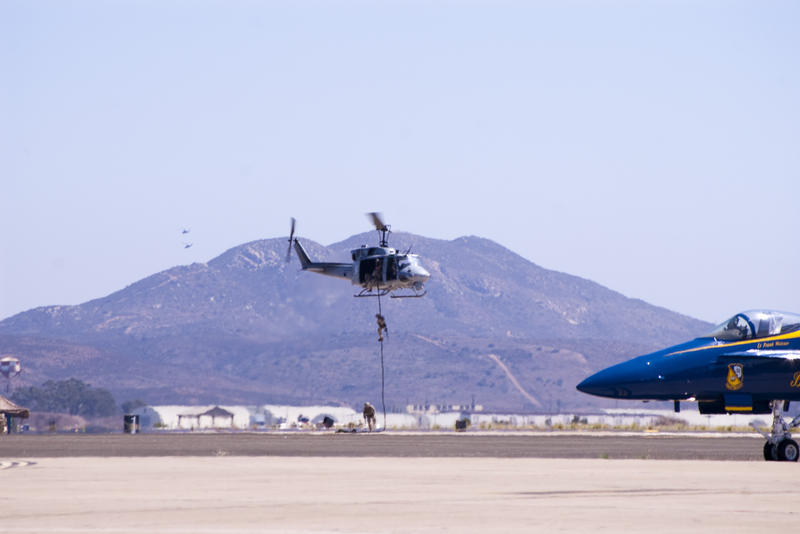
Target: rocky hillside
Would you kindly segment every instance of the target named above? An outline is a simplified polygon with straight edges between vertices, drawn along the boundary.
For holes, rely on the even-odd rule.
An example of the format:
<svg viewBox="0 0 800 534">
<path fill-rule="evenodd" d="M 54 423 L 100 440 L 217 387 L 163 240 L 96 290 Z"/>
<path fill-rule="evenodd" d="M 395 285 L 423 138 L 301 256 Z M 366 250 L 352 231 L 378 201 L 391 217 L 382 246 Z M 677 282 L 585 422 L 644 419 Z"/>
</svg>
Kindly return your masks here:
<svg viewBox="0 0 800 534">
<path fill-rule="evenodd" d="M 79 305 L 36 308 L 0 322 L 0 353 L 20 357 L 26 370 L 20 384 L 74 376 L 114 392 L 120 402 L 137 397 L 154 403 L 227 402 L 325 402 L 351 404 L 380 399 L 380 360 L 374 319 L 378 299 L 352 297 L 357 288 L 347 282 L 300 271 L 296 258 L 285 264 L 286 239 L 280 238 L 252 242 L 233 248 L 205 264 L 181 266 L 152 275 L 106 297 Z M 550 410 L 603 404 L 600 400 L 575 392 L 574 385 L 593 370 L 636 354 L 706 332 L 710 325 L 622 295 L 587 280 L 542 268 L 489 240 L 469 236 L 446 241 L 399 233 L 390 236 L 393 247 L 418 253 L 431 276 L 426 297 L 419 299 L 381 299 L 390 332 L 385 348 L 387 404 L 398 408 L 408 403 L 469 403 L 472 399 L 492 409 Z M 370 232 L 327 247 L 301 238 L 307 250 L 316 260 L 347 261 L 350 249 L 376 240 Z"/>
</svg>

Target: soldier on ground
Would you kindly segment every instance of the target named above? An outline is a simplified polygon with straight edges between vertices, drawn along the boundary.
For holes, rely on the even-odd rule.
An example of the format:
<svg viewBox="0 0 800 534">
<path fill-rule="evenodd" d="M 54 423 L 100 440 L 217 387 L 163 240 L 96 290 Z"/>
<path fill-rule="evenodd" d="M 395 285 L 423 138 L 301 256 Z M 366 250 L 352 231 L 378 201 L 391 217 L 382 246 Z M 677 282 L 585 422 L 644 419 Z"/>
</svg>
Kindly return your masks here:
<svg viewBox="0 0 800 534">
<path fill-rule="evenodd" d="M 368 402 L 364 402 L 363 415 L 368 426 L 370 433 L 374 429 L 375 425 L 375 408 Z"/>
</svg>

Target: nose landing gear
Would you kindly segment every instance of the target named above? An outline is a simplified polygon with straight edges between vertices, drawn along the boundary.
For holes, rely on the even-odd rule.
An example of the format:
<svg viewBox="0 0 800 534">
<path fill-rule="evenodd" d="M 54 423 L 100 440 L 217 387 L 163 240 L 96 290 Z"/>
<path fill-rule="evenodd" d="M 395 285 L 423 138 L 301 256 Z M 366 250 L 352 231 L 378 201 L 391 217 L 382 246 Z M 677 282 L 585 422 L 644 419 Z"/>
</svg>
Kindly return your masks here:
<svg viewBox="0 0 800 534">
<path fill-rule="evenodd" d="M 763 452 L 765 460 L 770 461 L 786 461 L 797 462 L 800 457 L 800 448 L 797 442 L 791 438 L 790 430 L 800 425 L 800 416 L 795 417 L 791 422 L 786 423 L 781 415 L 781 411 L 784 405 L 784 401 L 774 400 L 772 404 L 773 419 L 771 431 L 767 432 L 763 431 L 755 421 L 749 424 L 768 441 L 764 444 Z"/>
</svg>

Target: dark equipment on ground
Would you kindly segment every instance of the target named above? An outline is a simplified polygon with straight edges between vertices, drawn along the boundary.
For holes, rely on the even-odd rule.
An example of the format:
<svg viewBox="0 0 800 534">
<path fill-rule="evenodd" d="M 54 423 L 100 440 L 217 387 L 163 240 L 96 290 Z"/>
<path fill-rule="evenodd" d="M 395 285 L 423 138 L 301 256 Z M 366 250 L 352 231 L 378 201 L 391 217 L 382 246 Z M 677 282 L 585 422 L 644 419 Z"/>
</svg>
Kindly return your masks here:
<svg viewBox="0 0 800 534">
<path fill-rule="evenodd" d="M 123 417 L 123 429 L 124 433 L 131 434 L 135 434 L 139 432 L 140 428 L 139 420 L 139 416 L 135 414 L 125 414 Z"/>
</svg>

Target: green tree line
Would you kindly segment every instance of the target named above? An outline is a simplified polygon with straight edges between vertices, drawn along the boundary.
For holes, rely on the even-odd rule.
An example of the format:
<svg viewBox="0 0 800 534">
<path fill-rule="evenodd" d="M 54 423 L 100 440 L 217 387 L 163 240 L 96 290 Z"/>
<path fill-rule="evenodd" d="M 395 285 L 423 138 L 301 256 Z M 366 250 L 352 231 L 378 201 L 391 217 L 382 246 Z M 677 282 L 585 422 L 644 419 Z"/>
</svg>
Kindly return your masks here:
<svg viewBox="0 0 800 534">
<path fill-rule="evenodd" d="M 101 388 L 94 388 L 78 379 L 71 378 L 67 380 L 57 381 L 49 380 L 40 387 L 32 386 L 15 390 L 10 399 L 14 402 L 33 411 L 64 413 L 82 416 L 107 416 L 119 414 L 119 410 L 115 400 L 109 391 Z"/>
</svg>

